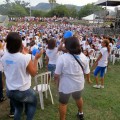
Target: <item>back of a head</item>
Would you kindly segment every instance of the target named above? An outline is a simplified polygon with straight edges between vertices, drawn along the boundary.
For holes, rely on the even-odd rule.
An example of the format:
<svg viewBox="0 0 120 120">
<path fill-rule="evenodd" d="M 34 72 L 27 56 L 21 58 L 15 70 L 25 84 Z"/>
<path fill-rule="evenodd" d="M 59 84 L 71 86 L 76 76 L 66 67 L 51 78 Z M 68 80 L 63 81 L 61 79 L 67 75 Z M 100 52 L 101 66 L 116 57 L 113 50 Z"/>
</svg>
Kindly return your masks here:
<svg viewBox="0 0 120 120">
<path fill-rule="evenodd" d="M 108 53 L 110 53 L 110 51 L 109 40 L 107 39 L 103 39 L 103 43 L 104 41 L 106 48 L 107 46 Z"/>
<path fill-rule="evenodd" d="M 35 40 L 32 40 L 30 43 L 30 45 L 31 47 L 35 45 Z"/>
<path fill-rule="evenodd" d="M 106 45 L 107 48 L 109 45 L 109 40 L 107 39 L 103 39 L 103 41 Z"/>
<path fill-rule="evenodd" d="M 10 32 L 7 37 L 6 40 L 7 45 L 6 45 L 8 52 L 12 54 L 16 53 L 20 51 L 22 47 L 22 40 L 20 36 L 17 32 Z"/>
<path fill-rule="evenodd" d="M 52 50 L 53 49 L 56 47 L 56 41 L 54 39 L 50 39 L 48 42 L 48 49 Z"/>
<path fill-rule="evenodd" d="M 65 41 L 65 47 L 68 51 L 70 54 L 74 54 L 79 55 L 81 52 L 80 44 L 78 39 L 76 38 L 78 37 L 69 37 L 71 38 L 67 38 Z"/>
</svg>

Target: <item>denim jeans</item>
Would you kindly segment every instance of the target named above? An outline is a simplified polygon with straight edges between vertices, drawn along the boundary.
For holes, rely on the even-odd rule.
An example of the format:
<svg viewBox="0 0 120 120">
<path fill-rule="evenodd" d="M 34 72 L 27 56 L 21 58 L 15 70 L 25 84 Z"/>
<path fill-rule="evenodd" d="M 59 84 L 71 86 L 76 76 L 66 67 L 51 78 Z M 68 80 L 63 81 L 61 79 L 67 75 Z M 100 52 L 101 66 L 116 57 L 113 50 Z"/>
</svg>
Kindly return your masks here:
<svg viewBox="0 0 120 120">
<path fill-rule="evenodd" d="M 10 114 L 14 114 L 15 110 L 14 103 L 10 98 Z"/>
<path fill-rule="evenodd" d="M 51 75 L 53 78 L 54 74 L 56 68 L 56 65 L 54 64 L 48 64 L 48 71 L 51 71 Z"/>
<path fill-rule="evenodd" d="M 33 89 L 29 89 L 25 91 L 11 90 L 12 91 L 7 90 L 7 96 L 11 99 L 13 103 L 15 108 L 14 119 L 15 120 L 21 120 L 21 115 L 23 111 L 23 107 L 25 106 L 25 111 L 27 118 L 26 120 L 33 120 L 34 115 L 36 110 L 37 102 L 37 98 L 34 90 Z"/>
<path fill-rule="evenodd" d="M 2 72 L 0 70 L 0 99 L 3 98 L 3 89 L 2 76 Z"/>
</svg>

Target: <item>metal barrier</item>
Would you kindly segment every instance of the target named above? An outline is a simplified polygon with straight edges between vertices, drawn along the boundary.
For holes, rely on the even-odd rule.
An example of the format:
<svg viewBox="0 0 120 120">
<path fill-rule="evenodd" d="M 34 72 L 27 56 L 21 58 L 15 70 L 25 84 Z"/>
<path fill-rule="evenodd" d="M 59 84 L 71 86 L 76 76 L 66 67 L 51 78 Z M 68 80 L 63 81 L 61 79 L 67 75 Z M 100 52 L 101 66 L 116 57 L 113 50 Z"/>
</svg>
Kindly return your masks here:
<svg viewBox="0 0 120 120">
<path fill-rule="evenodd" d="M 102 35 L 100 34 L 109 35 L 115 35 L 120 34 L 120 28 L 115 29 L 113 28 L 100 28 L 96 27 L 98 28 L 93 28 L 93 33 L 95 34 L 97 34 Z"/>
</svg>

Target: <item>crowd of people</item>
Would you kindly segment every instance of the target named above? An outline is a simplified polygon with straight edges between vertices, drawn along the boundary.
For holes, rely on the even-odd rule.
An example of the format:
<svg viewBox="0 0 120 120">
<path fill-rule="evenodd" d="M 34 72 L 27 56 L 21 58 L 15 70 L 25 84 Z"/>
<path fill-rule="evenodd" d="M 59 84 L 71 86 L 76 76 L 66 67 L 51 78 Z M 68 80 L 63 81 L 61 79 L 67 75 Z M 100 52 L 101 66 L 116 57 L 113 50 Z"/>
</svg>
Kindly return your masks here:
<svg viewBox="0 0 120 120">
<path fill-rule="evenodd" d="M 24 21 L 29 22 L 37 22 L 35 23 L 40 22 L 59 22 L 57 21 L 62 22 L 69 20 L 67 21 L 72 20 L 77 20 L 75 18 L 71 18 L 70 16 L 70 18 L 66 17 L 55 17 L 57 16 L 47 18 L 45 17 L 36 17 L 30 16 L 32 17 L 29 16 L 27 17 L 13 17 L 9 18 L 9 21 L 16 22 L 26 22 Z"/>
<path fill-rule="evenodd" d="M 94 73 L 96 84 L 92 86 L 95 88 L 102 89 L 104 88 L 104 79 L 105 71 L 108 65 L 109 56 L 114 48 L 120 49 L 120 36 L 108 36 L 100 35 L 100 36 L 92 34 L 92 27 L 85 26 L 81 25 L 74 25 L 63 23 L 60 24 L 52 21 L 53 22 L 47 22 L 44 24 L 32 24 L 27 22 L 23 23 L 17 23 L 9 28 L 0 27 L 0 84 L 0 103 L 6 100 L 3 94 L 3 89 L 4 85 L 2 81 L 2 71 L 5 74 L 6 88 L 7 95 L 10 100 L 10 117 L 14 116 L 14 120 L 20 120 L 23 109 L 25 106 L 25 112 L 28 120 L 32 120 L 33 119 L 37 104 L 37 99 L 34 91 L 31 87 L 31 76 L 35 76 L 37 74 L 38 60 L 41 57 L 46 60 L 45 65 L 47 71 L 51 71 L 52 76 L 59 89 L 59 102 L 60 120 L 65 120 L 66 116 L 67 105 L 70 95 L 72 95 L 76 102 L 78 107 L 78 112 L 77 116 L 80 120 L 84 120 L 83 109 L 82 110 L 83 104 L 82 95 L 81 95 L 84 88 L 84 76 L 85 74 L 87 79 L 88 83 L 92 83 L 90 76 L 90 68 L 91 58 L 97 57 L 92 65 L 91 72 L 95 72 Z M 101 84 L 99 84 L 98 75 L 100 72 Z"/>
</svg>

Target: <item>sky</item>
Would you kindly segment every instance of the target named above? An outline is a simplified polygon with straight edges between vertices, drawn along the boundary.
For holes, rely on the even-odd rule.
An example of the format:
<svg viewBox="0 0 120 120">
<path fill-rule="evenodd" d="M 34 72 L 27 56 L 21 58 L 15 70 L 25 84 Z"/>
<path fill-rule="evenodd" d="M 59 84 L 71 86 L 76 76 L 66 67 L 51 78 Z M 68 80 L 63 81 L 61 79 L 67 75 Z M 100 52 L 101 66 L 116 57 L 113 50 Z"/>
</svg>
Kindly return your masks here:
<svg viewBox="0 0 120 120">
<path fill-rule="evenodd" d="M 71 4 L 79 6 L 87 5 L 86 4 L 98 1 L 99 0 L 55 0 L 58 2 L 56 3 L 63 4 Z M 48 0 L 23 0 L 27 2 L 31 1 L 31 6 L 34 6 L 41 2 L 48 2 Z M 0 0 L 0 4 L 4 3 L 5 0 Z M 15 0 L 11 0 L 9 1 L 13 1 Z"/>
</svg>

